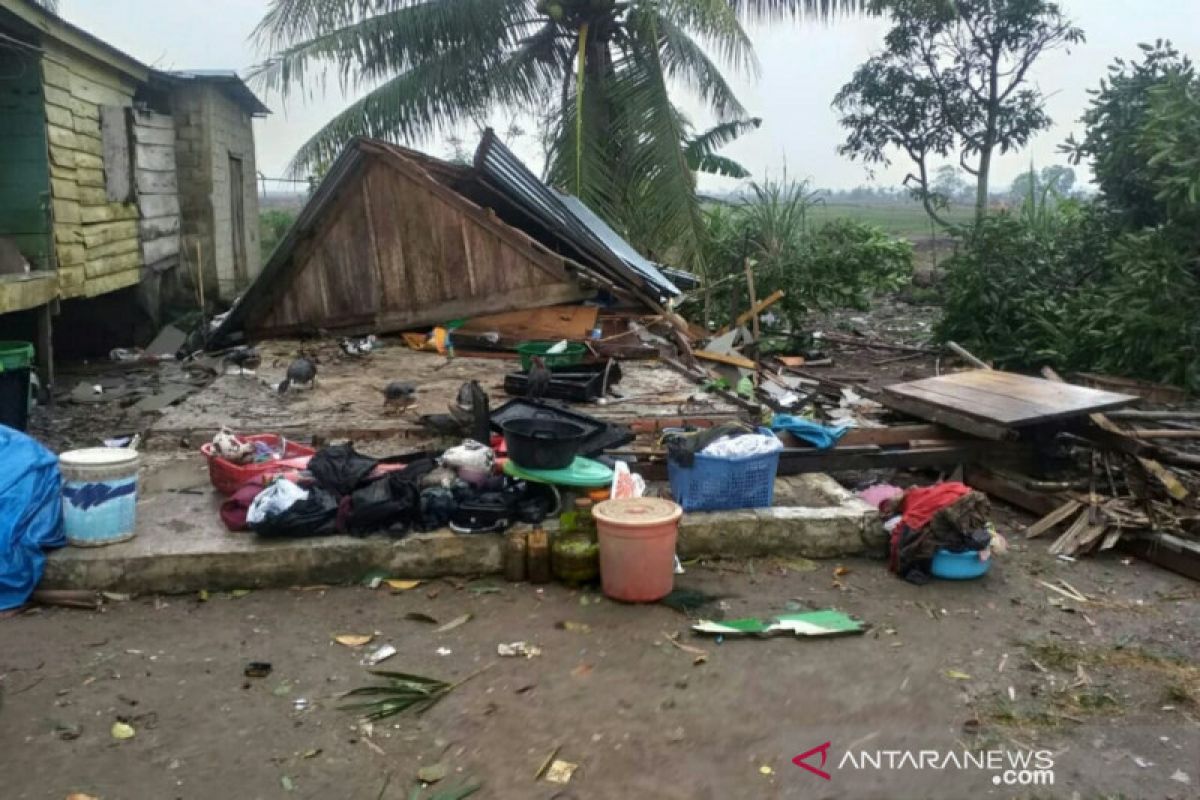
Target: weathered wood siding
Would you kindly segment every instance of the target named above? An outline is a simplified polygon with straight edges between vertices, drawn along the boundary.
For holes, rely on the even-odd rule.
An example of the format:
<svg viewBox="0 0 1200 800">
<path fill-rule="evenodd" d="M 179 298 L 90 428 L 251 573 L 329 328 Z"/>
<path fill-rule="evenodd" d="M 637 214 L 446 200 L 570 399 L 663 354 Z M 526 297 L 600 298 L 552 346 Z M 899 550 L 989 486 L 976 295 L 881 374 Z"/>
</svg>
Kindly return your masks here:
<svg viewBox="0 0 1200 800">
<path fill-rule="evenodd" d="M 144 266 L 162 269 L 179 264 L 180 238 L 180 213 L 175 155 L 175 123 L 171 115 L 133 109 L 130 114 L 132 124 L 133 172 L 137 202 L 140 213 L 139 233 Z"/>
<path fill-rule="evenodd" d="M 136 86 L 119 72 L 76 53 L 48 37 L 43 44 L 42 68 L 50 159 L 52 211 L 60 290 L 62 297 L 94 296 L 138 283 L 142 261 L 138 237 L 138 209 L 134 203 L 111 202 L 107 199 L 101 115 L 101 106 L 131 107 Z"/>
<path fill-rule="evenodd" d="M 429 178 L 420 169 L 395 157 L 372 157 L 361 171 L 348 177 L 313 232 L 296 246 L 291 257 L 295 260 L 265 317 L 247 322 L 248 330 L 257 335 L 315 328 L 371 327 L 382 332 L 440 323 L 472 315 L 543 306 L 583 299 L 588 294 L 569 278 L 561 259 L 537 246 L 532 240 Z"/>
</svg>

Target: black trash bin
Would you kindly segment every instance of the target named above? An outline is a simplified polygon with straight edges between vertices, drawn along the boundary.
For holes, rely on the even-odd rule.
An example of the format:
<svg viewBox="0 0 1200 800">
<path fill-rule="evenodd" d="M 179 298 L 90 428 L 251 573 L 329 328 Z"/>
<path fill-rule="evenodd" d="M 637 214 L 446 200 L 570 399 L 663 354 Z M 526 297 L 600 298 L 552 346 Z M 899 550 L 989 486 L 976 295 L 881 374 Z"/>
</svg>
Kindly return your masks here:
<svg viewBox="0 0 1200 800">
<path fill-rule="evenodd" d="M 23 432 L 27 429 L 30 392 L 30 373 L 34 352 L 33 345 L 27 342 L 13 341 L 0 341 L 0 424 Z"/>
</svg>

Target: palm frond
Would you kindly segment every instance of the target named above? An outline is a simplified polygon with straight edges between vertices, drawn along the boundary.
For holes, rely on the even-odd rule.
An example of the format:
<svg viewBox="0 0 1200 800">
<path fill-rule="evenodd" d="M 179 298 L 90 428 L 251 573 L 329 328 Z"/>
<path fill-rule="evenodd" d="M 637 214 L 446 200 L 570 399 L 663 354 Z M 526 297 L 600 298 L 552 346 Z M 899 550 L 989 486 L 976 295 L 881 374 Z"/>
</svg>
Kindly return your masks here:
<svg viewBox="0 0 1200 800">
<path fill-rule="evenodd" d="M 297 173 L 308 167 L 329 163 L 353 137 L 362 136 L 392 140 L 420 140 L 442 130 L 447 130 L 484 112 L 492 99 L 494 87 L 487 80 L 488 71 L 492 65 L 475 50 L 459 49 L 429 60 L 387 81 L 347 107 L 302 145 L 292 160 L 291 170 Z"/>
<path fill-rule="evenodd" d="M 740 163 L 730 158 L 714 154 L 707 154 L 696 159 L 688 158 L 689 167 L 694 171 L 724 177 L 739 178 L 746 178 L 752 176 L 750 170 Z"/>
<path fill-rule="evenodd" d="M 677 27 L 691 34 L 735 69 L 757 73 L 759 66 L 750 37 L 744 29 L 736 11 L 727 0 L 663 0 L 658 5 L 660 15 Z"/>
<path fill-rule="evenodd" d="M 668 77 L 687 87 L 708 104 L 722 121 L 746 116 L 746 111 L 719 68 L 685 29 L 669 18 L 659 14 L 630 12 L 630 25 L 635 24 L 637 18 L 653 17 L 652 26 L 657 44 L 653 51 L 654 65 Z"/>
<path fill-rule="evenodd" d="M 728 0 L 729 4 L 740 17 L 746 20 L 760 22 L 770 22 L 788 19 L 808 19 L 827 20 L 842 16 L 849 16 L 866 12 L 871 10 L 872 0 Z"/>
<path fill-rule="evenodd" d="M 360 18 L 356 16 L 344 25 L 324 28 L 310 36 L 289 43 L 251 71 L 251 77 L 264 88 L 278 90 L 285 97 L 294 86 L 306 86 L 312 73 L 322 74 L 332 66 L 336 71 L 343 89 L 356 89 L 376 83 L 455 50 L 473 48 L 480 53 L 491 53 L 518 46 L 530 31 L 532 23 L 523 0 L 436 0 L 416 5 L 408 5 Z M 354 6 L 353 0 L 342 0 L 341 6 Z M 334 20 L 348 15 L 330 14 Z M 329 0 L 305 0 L 314 3 Z"/>
<path fill-rule="evenodd" d="M 762 119 L 757 117 L 732 120 L 718 124 L 698 135 L 690 137 L 687 141 L 685 152 L 689 158 L 697 158 L 714 153 L 746 133 L 756 130 L 762 125 Z"/>
</svg>

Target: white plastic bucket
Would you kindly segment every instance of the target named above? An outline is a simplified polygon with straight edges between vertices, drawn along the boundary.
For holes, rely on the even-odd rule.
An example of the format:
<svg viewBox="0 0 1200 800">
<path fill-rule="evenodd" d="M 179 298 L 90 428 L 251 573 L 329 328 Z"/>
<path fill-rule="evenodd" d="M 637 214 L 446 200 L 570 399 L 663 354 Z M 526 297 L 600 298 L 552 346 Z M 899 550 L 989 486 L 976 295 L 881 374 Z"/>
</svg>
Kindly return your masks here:
<svg viewBox="0 0 1200 800">
<path fill-rule="evenodd" d="M 122 448 L 88 448 L 61 453 L 58 459 L 63 481 L 63 502 L 65 534 L 70 544 L 77 546 L 101 546 L 131 539 L 135 533 L 139 456 L 136 450 Z"/>
</svg>

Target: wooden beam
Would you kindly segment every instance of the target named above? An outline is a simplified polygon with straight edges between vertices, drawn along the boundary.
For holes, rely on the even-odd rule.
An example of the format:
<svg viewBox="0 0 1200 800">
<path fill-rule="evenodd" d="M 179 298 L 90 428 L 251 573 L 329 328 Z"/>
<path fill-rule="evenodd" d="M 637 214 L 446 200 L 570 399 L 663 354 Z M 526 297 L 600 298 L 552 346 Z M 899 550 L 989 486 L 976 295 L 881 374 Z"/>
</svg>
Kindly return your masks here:
<svg viewBox="0 0 1200 800">
<path fill-rule="evenodd" d="M 1200 545 L 1166 533 L 1155 533 L 1141 536 L 1122 536 L 1116 546 L 1122 550 L 1144 560 L 1200 582 Z"/>
<path fill-rule="evenodd" d="M 744 325 L 747 321 L 754 320 L 765 310 L 783 298 L 786 293 L 782 290 L 778 290 L 761 301 L 753 302 L 751 308 L 739 315 L 732 325 L 728 325 L 722 328 L 718 333 L 722 334 L 727 332 L 731 329 Z M 755 334 L 756 340 L 758 337 L 758 333 L 756 329 Z M 757 322 L 755 326 L 757 329 Z"/>
<path fill-rule="evenodd" d="M 703 360 L 746 369 L 753 370 L 757 368 L 755 362 L 744 357 L 730 354 L 725 354 L 704 350 L 697 350 L 693 352 L 695 357 Z"/>
<path fill-rule="evenodd" d="M 979 465 L 966 465 L 963 482 L 972 487 L 1040 517 L 1050 513 L 1061 506 L 1064 500 L 1061 494 L 1038 492 L 1030 489 L 1018 481 Z"/>
</svg>

